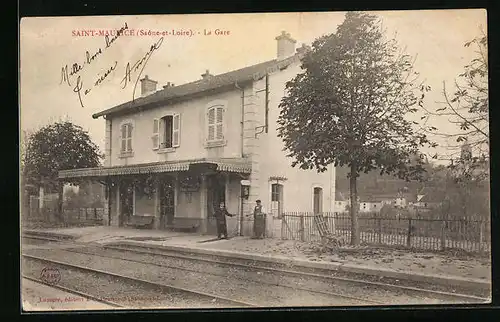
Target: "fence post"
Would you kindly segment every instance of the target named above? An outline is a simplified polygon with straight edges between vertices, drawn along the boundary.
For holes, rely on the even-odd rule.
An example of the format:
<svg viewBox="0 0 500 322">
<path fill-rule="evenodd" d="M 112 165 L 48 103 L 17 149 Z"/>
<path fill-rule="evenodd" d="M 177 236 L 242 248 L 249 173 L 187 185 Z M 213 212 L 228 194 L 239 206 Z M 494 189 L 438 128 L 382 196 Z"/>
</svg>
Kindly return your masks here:
<svg viewBox="0 0 500 322">
<path fill-rule="evenodd" d="M 97 219 L 97 208 L 94 207 L 94 219 L 98 220 Z"/>
<path fill-rule="evenodd" d="M 300 240 L 303 241 L 305 240 L 305 232 L 304 217 L 304 213 L 300 213 Z"/>
<path fill-rule="evenodd" d="M 411 232 L 412 224 L 411 226 L 412 220 L 411 216 L 409 219 L 408 217 L 408 226 L 407 243 L 407 247 L 411 247 Z"/>
<path fill-rule="evenodd" d="M 446 246 L 446 242 L 445 231 L 446 221 L 444 220 L 442 220 L 441 229 L 441 250 L 445 250 Z"/>
<path fill-rule="evenodd" d="M 88 220 L 88 209 L 89 208 L 85 207 L 85 220 Z"/>
<path fill-rule="evenodd" d="M 381 244 L 382 244 L 382 220 L 379 215 L 378 220 L 378 243 Z"/>
</svg>

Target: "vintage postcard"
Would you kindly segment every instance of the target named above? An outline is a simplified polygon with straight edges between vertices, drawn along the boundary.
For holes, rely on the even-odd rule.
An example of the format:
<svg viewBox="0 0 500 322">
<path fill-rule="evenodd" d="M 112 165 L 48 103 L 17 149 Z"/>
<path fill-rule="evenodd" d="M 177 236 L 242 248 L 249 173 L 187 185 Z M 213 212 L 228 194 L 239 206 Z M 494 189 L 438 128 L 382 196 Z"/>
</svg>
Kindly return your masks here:
<svg viewBox="0 0 500 322">
<path fill-rule="evenodd" d="M 330 306 L 363 306 L 490 303 L 491 299 L 491 266 L 487 10 L 458 10 L 157 15 L 133 16 L 31 17 L 20 21 L 20 203 L 22 304 L 24 311 L 53 311 Z"/>
</svg>

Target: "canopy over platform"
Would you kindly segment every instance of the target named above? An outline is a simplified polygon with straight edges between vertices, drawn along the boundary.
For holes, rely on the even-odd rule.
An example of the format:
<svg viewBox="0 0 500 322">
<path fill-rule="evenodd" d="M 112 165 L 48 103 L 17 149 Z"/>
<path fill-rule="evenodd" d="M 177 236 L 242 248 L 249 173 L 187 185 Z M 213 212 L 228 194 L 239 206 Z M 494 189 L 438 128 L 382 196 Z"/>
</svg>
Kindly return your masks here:
<svg viewBox="0 0 500 322">
<path fill-rule="evenodd" d="M 128 175 L 147 174 L 171 172 L 187 171 L 199 165 L 207 165 L 217 171 L 247 174 L 251 174 L 251 162 L 243 158 L 221 158 L 217 159 L 201 159 L 178 161 L 170 161 L 120 166 L 88 168 L 84 168 L 59 171 L 58 179 L 89 178 L 93 178 Z"/>
</svg>

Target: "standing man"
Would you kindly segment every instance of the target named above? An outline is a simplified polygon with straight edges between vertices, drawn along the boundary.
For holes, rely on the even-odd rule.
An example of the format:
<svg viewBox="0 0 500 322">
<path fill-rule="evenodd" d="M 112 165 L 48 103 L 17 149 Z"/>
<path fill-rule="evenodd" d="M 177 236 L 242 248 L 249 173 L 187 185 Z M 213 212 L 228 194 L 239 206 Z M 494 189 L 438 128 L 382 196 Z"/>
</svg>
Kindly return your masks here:
<svg viewBox="0 0 500 322">
<path fill-rule="evenodd" d="M 266 227 L 266 215 L 265 210 L 261 203 L 261 200 L 256 200 L 256 205 L 254 209 L 254 238 L 260 239 L 264 238 Z"/>
<path fill-rule="evenodd" d="M 228 213 L 224 202 L 220 202 L 219 207 L 220 208 L 216 209 L 214 214 L 216 219 L 218 239 L 221 239 L 221 236 L 224 235 L 224 239 L 228 239 L 226 217 L 227 216 L 233 217 L 234 215 Z"/>
</svg>

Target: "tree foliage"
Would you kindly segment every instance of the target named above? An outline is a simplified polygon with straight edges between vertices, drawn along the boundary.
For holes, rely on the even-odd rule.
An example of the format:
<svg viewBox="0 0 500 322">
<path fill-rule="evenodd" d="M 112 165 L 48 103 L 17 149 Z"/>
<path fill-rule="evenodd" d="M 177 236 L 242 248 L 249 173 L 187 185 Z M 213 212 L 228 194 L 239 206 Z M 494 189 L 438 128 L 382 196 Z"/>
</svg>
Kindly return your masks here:
<svg viewBox="0 0 500 322">
<path fill-rule="evenodd" d="M 44 127 L 34 133 L 27 139 L 26 150 L 22 161 L 24 165 L 24 173 L 28 182 L 37 186 L 43 185 L 49 188 L 53 188 L 57 186 L 58 171 L 63 170 L 100 166 L 100 156 L 98 147 L 90 138 L 89 134 L 81 127 L 70 122 L 58 122 Z"/>
<path fill-rule="evenodd" d="M 413 71 L 413 59 L 398 48 L 395 40 L 386 38 L 378 17 L 364 13 L 350 12 L 335 33 L 321 37 L 313 42 L 312 49 L 304 56 L 301 67 L 303 71 L 286 84 L 287 95 L 281 100 L 278 132 L 289 152 L 288 156 L 294 159 L 293 165 L 305 169 L 315 169 L 320 172 L 325 171 L 329 164 L 349 167 L 351 200 L 357 200 L 356 179 L 360 173 L 376 169 L 383 173 L 395 175 L 406 180 L 418 179 L 423 172 L 423 158 L 418 148 L 430 143 L 425 134 L 417 131 L 405 115 L 417 112 L 417 106 L 422 106 L 424 95 L 430 88 L 418 82 L 418 73 Z M 357 207 L 351 207 L 352 231 L 351 243 L 358 244 L 357 227 Z"/>
</svg>

